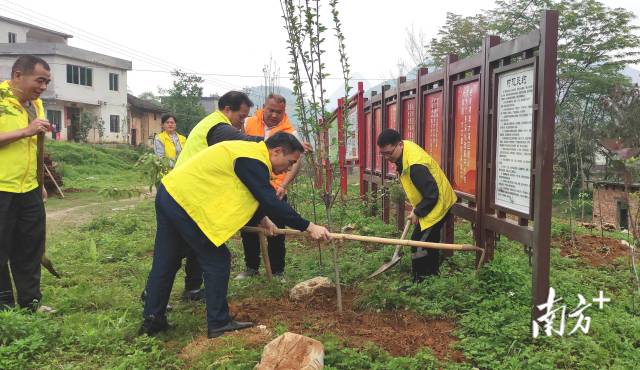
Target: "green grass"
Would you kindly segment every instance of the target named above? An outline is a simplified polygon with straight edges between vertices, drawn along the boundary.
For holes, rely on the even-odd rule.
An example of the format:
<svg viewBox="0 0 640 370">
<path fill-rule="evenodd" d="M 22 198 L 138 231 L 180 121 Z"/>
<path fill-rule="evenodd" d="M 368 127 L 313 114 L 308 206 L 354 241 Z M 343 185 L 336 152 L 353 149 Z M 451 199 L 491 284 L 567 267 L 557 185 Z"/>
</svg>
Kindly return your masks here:
<svg viewBox="0 0 640 370">
<path fill-rule="evenodd" d="M 46 149 L 58 165 L 57 170 L 63 174 L 64 187 L 93 190 L 99 190 L 109 187 L 121 187 L 142 186 L 144 183 L 138 171 L 134 170 L 133 166 L 142 152 L 125 145 L 120 146 L 110 145 L 84 144 L 56 141 L 47 141 Z"/>
<path fill-rule="evenodd" d="M 360 290 L 355 306 L 362 310 L 410 310 L 429 318 L 448 318 L 456 323 L 457 349 L 469 360 L 464 364 L 439 361 L 427 347 L 411 357 L 394 357 L 373 344 L 360 348 L 348 348 L 342 339 L 330 333 L 317 337 L 325 346 L 326 369 L 536 369 L 634 369 L 640 361 L 640 295 L 635 292 L 628 264 L 594 268 L 574 259 L 562 258 L 554 247 L 551 257 L 551 284 L 567 306 L 567 313 L 577 306 L 579 293 L 589 301 L 602 289 L 611 300 L 602 311 L 593 306 L 584 313 L 592 319 L 589 333 L 566 336 L 576 322 L 569 318 L 564 337 L 531 339 L 531 269 L 520 245 L 503 238 L 498 243 L 494 260 L 475 273 L 473 253 L 457 253 L 443 264 L 440 275 L 401 293 L 397 288 L 409 280 L 410 262 L 406 256 L 398 266 L 376 279 L 364 279 L 392 254 L 392 246 L 369 251 L 355 243 L 345 243 L 340 249 L 340 267 L 343 285 Z M 53 232 L 49 237 L 48 252 L 63 277 L 58 280 L 43 272 L 44 303 L 59 310 L 53 315 L 31 315 L 17 310 L 0 313 L 0 369 L 175 369 L 179 368 L 212 369 L 251 369 L 260 360 L 261 348 L 247 345 L 241 336 L 224 337 L 200 357 L 186 361 L 178 357 L 180 350 L 198 336 L 206 335 L 206 325 L 203 304 L 181 302 L 178 298 L 183 286 L 182 270 L 176 280 L 169 319 L 177 328 L 155 338 L 137 336 L 142 310 L 139 297 L 150 267 L 155 231 L 155 215 L 152 200 L 143 200 L 133 209 L 116 211 L 105 209 L 104 214 L 81 226 Z M 319 266 L 317 250 L 306 242 L 290 240 L 287 245 L 287 283 L 268 282 L 263 278 L 230 282 L 230 300 L 285 296 L 295 282 L 319 275 L 333 276 L 329 249 L 323 249 L 324 266 Z M 335 208 L 333 215 L 334 229 L 351 223 L 359 233 L 383 236 L 397 236 L 397 231 L 376 219 L 363 216 L 364 204 L 350 201 L 347 206 Z M 97 166 L 110 170 L 114 176 L 134 171 L 117 161 L 112 164 L 112 148 L 77 146 L 96 155 Z M 306 215 L 312 215 L 307 188 L 301 187 L 293 192 L 299 210 Z M 232 254 L 232 275 L 243 269 L 242 248 L 236 240 L 229 243 Z M 83 159 L 74 168 L 72 180 L 90 188 L 91 182 L 81 183 L 92 166 Z M 456 228 L 456 242 L 471 242 L 471 231 L 466 223 Z M 69 201 L 74 205 L 93 201 L 92 196 L 82 195 Z M 554 232 L 561 236 L 566 227 L 555 219 Z M 280 334 L 287 330 L 287 322 L 282 322 L 271 330 Z M 52 202 L 47 207 L 63 208 L 64 204 Z M 326 216 L 320 206 L 317 211 L 321 221 Z M 115 180 L 126 182 L 129 175 Z"/>
</svg>

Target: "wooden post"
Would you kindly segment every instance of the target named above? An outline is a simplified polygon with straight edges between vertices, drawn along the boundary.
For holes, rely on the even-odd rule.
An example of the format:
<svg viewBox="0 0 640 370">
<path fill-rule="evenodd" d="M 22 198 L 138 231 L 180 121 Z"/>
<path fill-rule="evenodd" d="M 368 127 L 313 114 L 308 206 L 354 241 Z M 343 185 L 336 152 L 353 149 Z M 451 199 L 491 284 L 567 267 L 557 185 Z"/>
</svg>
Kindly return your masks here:
<svg viewBox="0 0 640 370">
<path fill-rule="evenodd" d="M 339 313 L 342 313 L 343 308 L 342 303 L 342 298 L 340 280 L 339 267 L 338 263 L 337 250 L 337 244 L 334 242 L 332 245 L 333 260 L 335 276 L 336 291 L 337 299 L 337 308 Z"/>
<path fill-rule="evenodd" d="M 62 191 L 57 182 L 50 171 L 46 165 L 46 164 L 43 163 L 43 166 L 48 176 L 49 176 L 56 187 L 56 188 L 60 194 L 61 198 L 65 199 L 64 198 L 64 195 Z"/>
<path fill-rule="evenodd" d="M 268 243 L 266 235 L 262 232 L 260 232 L 259 235 L 259 240 L 260 248 L 265 268 L 267 276 L 268 281 L 272 281 L 272 273 L 269 256 L 268 251 Z"/>
</svg>

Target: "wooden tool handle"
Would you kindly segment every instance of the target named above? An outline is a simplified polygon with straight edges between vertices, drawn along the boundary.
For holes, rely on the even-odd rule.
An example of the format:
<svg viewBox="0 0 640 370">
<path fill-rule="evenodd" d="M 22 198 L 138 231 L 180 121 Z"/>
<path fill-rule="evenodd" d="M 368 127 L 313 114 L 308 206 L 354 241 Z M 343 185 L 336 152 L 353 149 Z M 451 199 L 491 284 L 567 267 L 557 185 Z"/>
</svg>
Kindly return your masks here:
<svg viewBox="0 0 640 370">
<path fill-rule="evenodd" d="M 342 240 L 348 240 L 366 242 L 389 245 L 399 245 L 409 247 L 416 247 L 436 249 L 453 250 L 482 251 L 482 249 L 478 247 L 466 244 L 454 244 L 427 242 L 387 238 L 338 233 L 330 233 L 330 237 L 333 239 Z M 289 229 L 276 229 L 274 234 L 287 235 L 308 236 L 308 232 Z M 264 232 L 264 228 L 246 226 L 241 230 L 247 232 Z"/>
</svg>

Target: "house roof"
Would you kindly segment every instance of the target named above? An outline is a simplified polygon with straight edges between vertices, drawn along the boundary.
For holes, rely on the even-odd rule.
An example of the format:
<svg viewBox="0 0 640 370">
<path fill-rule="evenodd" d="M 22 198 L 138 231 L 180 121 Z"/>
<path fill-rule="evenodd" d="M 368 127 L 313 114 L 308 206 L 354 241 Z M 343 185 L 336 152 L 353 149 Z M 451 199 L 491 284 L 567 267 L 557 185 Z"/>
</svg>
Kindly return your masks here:
<svg viewBox="0 0 640 370">
<path fill-rule="evenodd" d="M 167 112 L 167 110 L 161 106 L 153 102 L 147 100 L 141 99 L 131 94 L 127 94 L 127 102 L 132 106 L 140 110 L 160 113 Z"/>
<path fill-rule="evenodd" d="M 66 39 L 74 37 L 72 35 L 53 30 L 39 26 L 28 23 L 10 18 L 0 16 L 0 21 L 4 21 L 10 23 L 30 28 L 35 29 L 60 36 Z"/>
<path fill-rule="evenodd" d="M 33 55 L 44 56 L 49 55 L 60 56 L 83 61 L 99 65 L 126 70 L 132 70 L 132 62 L 130 61 L 98 53 L 70 46 L 62 43 L 40 42 L 28 42 L 26 43 L 0 43 L 0 55 L 6 56 L 13 55 Z"/>
<path fill-rule="evenodd" d="M 605 188 L 609 187 L 624 190 L 625 185 L 624 182 L 618 181 L 587 181 L 589 182 L 593 182 L 594 186 L 597 188 Z M 635 191 L 640 190 L 640 183 L 633 183 L 629 184 L 630 191 Z"/>
</svg>

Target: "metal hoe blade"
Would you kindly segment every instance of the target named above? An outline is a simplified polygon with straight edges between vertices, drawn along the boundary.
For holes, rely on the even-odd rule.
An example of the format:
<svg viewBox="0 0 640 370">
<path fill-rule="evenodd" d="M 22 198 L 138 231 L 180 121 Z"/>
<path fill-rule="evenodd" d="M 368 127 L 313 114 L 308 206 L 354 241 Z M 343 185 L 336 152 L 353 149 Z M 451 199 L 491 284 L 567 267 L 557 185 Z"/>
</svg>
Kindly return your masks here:
<svg viewBox="0 0 640 370">
<path fill-rule="evenodd" d="M 372 278 L 386 271 L 396 265 L 401 259 L 402 255 L 400 254 L 402 246 L 396 246 L 394 253 L 390 261 L 382 265 L 374 272 L 367 278 Z M 405 239 L 408 233 L 408 231 L 410 226 L 410 222 L 411 221 L 407 220 L 402 234 L 401 239 Z"/>
</svg>

